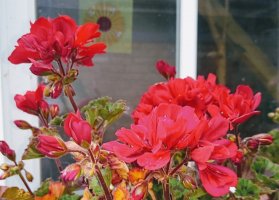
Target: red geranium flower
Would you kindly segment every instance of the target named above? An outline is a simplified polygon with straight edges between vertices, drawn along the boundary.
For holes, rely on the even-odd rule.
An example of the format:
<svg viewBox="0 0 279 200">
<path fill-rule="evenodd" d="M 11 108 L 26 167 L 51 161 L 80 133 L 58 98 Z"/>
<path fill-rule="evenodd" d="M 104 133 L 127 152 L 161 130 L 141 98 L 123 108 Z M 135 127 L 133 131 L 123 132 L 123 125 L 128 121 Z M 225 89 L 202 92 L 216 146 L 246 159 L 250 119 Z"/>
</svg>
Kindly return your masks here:
<svg viewBox="0 0 279 200">
<path fill-rule="evenodd" d="M 40 84 L 36 90 L 37 91 L 27 91 L 24 95 L 20 95 L 20 94 L 15 95 L 14 99 L 16 103 L 17 108 L 18 108 L 23 111 L 30 114 L 37 115 L 40 113 L 40 105 L 41 105 L 43 101 L 44 103 L 43 96 L 45 86 L 41 84 Z M 46 101 L 45 103 L 47 104 Z"/>
<path fill-rule="evenodd" d="M 132 115 L 135 122 L 136 122 L 142 117 L 150 113 L 152 109 L 162 103 L 176 104 L 182 106 L 190 106 L 194 108 L 196 113 L 199 117 L 205 115 L 207 110 L 208 105 L 213 104 L 217 104 L 217 100 L 218 94 L 215 93 L 222 91 L 228 93 L 229 91 L 226 87 L 216 84 L 216 76 L 210 73 L 206 80 L 203 76 L 199 76 L 197 80 L 195 80 L 189 77 L 184 79 L 172 79 L 166 83 L 162 83 L 156 84 L 150 87 L 146 93 L 142 97 L 139 104 L 136 108 Z"/>
<path fill-rule="evenodd" d="M 211 115 L 222 114 L 225 118 L 229 119 L 232 124 L 239 124 L 244 122 L 252 116 L 260 113 L 260 111 L 256 111 L 256 109 L 259 105 L 261 101 L 261 93 L 256 93 L 254 96 L 252 90 L 249 86 L 243 85 L 239 85 L 236 90 L 235 94 L 219 93 L 219 104 L 218 106 L 214 105 L 210 105 L 208 109 Z"/>
<path fill-rule="evenodd" d="M 207 192 L 211 195 L 215 197 L 223 196 L 229 192 L 230 187 L 235 187 L 237 184 L 237 176 L 233 170 L 217 164 L 219 160 L 224 160 L 228 158 L 232 158 L 235 157 L 237 151 L 237 147 L 234 143 L 228 140 L 222 139 L 214 142 L 215 143 L 205 142 L 200 142 L 199 147 L 195 149 L 191 152 L 191 157 L 196 163 L 198 167 L 200 177 L 202 184 Z"/>
<path fill-rule="evenodd" d="M 172 104 L 161 104 L 148 115 L 140 119 L 137 125 L 132 125 L 130 129 L 123 128 L 117 131 L 116 134 L 119 140 L 106 143 L 102 146 L 106 149 L 116 154 L 121 159 L 126 162 L 130 162 L 137 161 L 138 164 L 148 170 L 155 170 L 164 167 L 170 160 L 171 150 L 180 149 L 184 149 L 188 146 L 192 146 L 198 143 L 199 136 L 201 135 L 201 131 L 205 124 L 205 121 L 200 121 L 196 115 L 193 108 L 187 106 L 183 107 Z"/>
<path fill-rule="evenodd" d="M 30 70 L 36 75 L 47 75 L 53 71 L 54 69 L 51 63 L 54 60 L 60 59 L 66 62 L 71 61 L 71 62 L 88 66 L 93 66 L 92 58 L 95 54 L 104 53 L 104 49 L 107 47 L 102 43 L 95 43 L 94 39 L 100 36 L 100 32 L 98 30 L 99 26 L 93 23 L 89 23 L 79 26 L 75 22 L 73 19 L 68 16 L 60 16 L 54 19 L 41 17 L 32 24 L 31 23 L 30 33 L 23 35 L 17 42 L 18 44 L 9 57 L 9 61 L 14 64 L 27 63 L 32 63 Z"/>
</svg>

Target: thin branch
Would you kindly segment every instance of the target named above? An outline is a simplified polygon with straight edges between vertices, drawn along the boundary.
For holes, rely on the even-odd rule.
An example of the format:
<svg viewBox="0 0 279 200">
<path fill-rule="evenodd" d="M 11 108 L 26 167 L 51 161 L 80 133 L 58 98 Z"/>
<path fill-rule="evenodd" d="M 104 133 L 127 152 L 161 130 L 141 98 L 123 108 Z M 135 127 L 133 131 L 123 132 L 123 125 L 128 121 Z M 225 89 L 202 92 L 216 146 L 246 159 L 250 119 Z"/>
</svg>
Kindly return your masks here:
<svg viewBox="0 0 279 200">
<path fill-rule="evenodd" d="M 34 195 L 28 184 L 22 174 L 20 170 L 19 170 L 18 174 L 20 178 L 24 184 L 28 191 L 33 197 Z M 14 163 L 17 167 L 18 165 L 16 161 L 15 160 Z"/>
</svg>

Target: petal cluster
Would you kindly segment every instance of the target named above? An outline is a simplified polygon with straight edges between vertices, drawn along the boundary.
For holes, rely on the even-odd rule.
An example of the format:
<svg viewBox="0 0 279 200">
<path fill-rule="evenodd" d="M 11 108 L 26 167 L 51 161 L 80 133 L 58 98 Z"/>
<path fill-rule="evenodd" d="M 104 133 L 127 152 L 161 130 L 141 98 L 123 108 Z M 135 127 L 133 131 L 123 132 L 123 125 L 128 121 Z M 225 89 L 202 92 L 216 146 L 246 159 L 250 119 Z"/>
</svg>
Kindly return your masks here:
<svg viewBox="0 0 279 200">
<path fill-rule="evenodd" d="M 78 64 L 89 66 L 93 66 L 92 58 L 93 58 L 95 54 L 103 53 L 106 47 L 104 43 L 96 43 L 95 39 L 100 36 L 99 28 L 98 24 L 88 23 L 78 26 L 73 19 L 68 16 L 63 16 L 63 15 L 56 18 L 49 18 L 41 17 L 32 24 L 31 23 L 30 32 L 24 35 L 18 40 L 14 50 L 9 57 L 9 61 L 15 64 L 26 63 L 32 63 L 30 68 L 31 72 L 37 75 L 46 75 L 53 72 L 52 60 L 60 59 L 65 62 L 75 62 Z"/>
<path fill-rule="evenodd" d="M 130 129 L 123 128 L 116 132 L 116 136 L 118 137 L 118 141 L 114 141 L 106 143 L 102 147 L 113 152 L 121 159 L 127 162 L 132 162 L 137 161 L 138 164 L 148 170 L 155 170 L 164 167 L 170 160 L 170 155 L 172 150 L 176 150 L 183 149 L 189 146 L 193 146 L 197 143 L 199 131 L 204 124 L 204 121 L 200 120 L 196 115 L 193 108 L 187 106 L 183 107 L 172 104 L 161 104 L 156 108 L 147 116 L 141 119 L 137 124 L 131 125 Z"/>
</svg>

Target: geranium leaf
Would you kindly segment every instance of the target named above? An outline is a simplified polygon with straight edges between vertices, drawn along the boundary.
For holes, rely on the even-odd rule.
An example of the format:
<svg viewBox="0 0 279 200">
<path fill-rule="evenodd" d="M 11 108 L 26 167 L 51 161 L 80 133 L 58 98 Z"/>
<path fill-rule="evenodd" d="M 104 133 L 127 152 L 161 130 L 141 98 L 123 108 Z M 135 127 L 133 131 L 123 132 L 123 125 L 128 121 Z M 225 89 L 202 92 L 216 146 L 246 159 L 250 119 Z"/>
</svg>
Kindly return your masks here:
<svg viewBox="0 0 279 200">
<path fill-rule="evenodd" d="M 80 196 L 76 194 L 70 194 L 72 195 L 68 194 L 66 194 L 62 196 L 58 199 L 61 200 L 79 200 L 80 198 Z"/>
<path fill-rule="evenodd" d="M 250 180 L 240 178 L 238 181 L 238 186 L 237 184 L 235 196 L 239 198 L 247 199 L 259 199 L 260 190 L 259 189 L 256 184 L 255 184 Z"/>
<path fill-rule="evenodd" d="M 42 183 L 40 187 L 34 192 L 35 195 L 41 197 L 49 193 L 49 191 L 50 179 L 48 179 L 43 182 Z"/>
</svg>

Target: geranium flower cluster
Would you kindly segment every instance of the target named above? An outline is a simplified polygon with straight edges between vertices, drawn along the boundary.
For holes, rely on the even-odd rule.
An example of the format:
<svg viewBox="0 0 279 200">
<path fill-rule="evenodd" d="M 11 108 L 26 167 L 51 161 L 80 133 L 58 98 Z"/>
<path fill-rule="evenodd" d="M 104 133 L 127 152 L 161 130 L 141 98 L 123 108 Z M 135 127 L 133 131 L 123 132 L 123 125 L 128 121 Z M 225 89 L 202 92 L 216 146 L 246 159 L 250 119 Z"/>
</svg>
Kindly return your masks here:
<svg viewBox="0 0 279 200">
<path fill-rule="evenodd" d="M 116 132 L 119 141 L 114 141 L 104 144 L 105 148 L 113 152 L 121 159 L 127 162 L 137 161 L 138 165 L 149 170 L 156 170 L 164 168 L 170 163 L 171 159 L 175 152 L 183 150 L 188 152 L 187 157 L 187 161 L 194 161 L 198 167 L 199 175 L 203 185 L 207 192 L 213 196 L 221 196 L 229 192 L 230 187 L 235 187 L 237 183 L 237 177 L 234 171 L 221 165 L 220 162 L 235 157 L 237 153 L 237 144 L 227 139 L 226 138 L 229 128 L 233 129 L 237 125 L 244 122 L 250 117 L 259 113 L 256 109 L 260 102 L 261 96 L 260 92 L 254 95 L 250 87 L 242 85 L 238 86 L 235 93 L 230 93 L 230 90 L 224 86 L 217 84 L 215 75 L 211 74 L 206 80 L 203 76 L 199 76 L 196 80 L 189 78 L 181 79 L 177 78 L 171 79 L 167 82 L 155 84 L 149 88 L 147 92 L 143 94 L 141 101 L 133 113 L 134 123 L 129 130 L 124 128 Z"/>
<path fill-rule="evenodd" d="M 40 84 L 35 91 L 28 91 L 24 94 L 17 94 L 14 98 L 17 107 L 24 112 L 37 116 L 41 123 L 41 127 L 34 127 L 24 120 L 17 120 L 13 123 L 19 128 L 32 131 L 30 141 L 20 161 L 16 161 L 15 151 L 10 148 L 6 142 L 0 140 L 0 152 L 10 160 L 12 164 L 5 163 L 1 166 L 2 174 L 0 179 L 5 179 L 11 176 L 18 175 L 26 186 L 28 193 L 17 190 L 16 195 L 21 195 L 19 199 L 80 199 L 84 200 L 95 199 L 107 199 L 136 200 L 145 199 L 149 195 L 152 199 L 156 199 L 156 195 L 167 200 L 174 198 L 170 190 L 170 180 L 174 179 L 178 182 L 182 182 L 186 190 L 195 192 L 199 189 L 214 197 L 220 197 L 227 194 L 235 188 L 241 175 L 243 158 L 249 154 L 253 156 L 261 145 L 269 145 L 274 141 L 270 134 L 259 134 L 242 140 L 238 131 L 238 126 L 260 112 L 256 110 L 262 98 L 260 93 L 255 94 L 248 85 L 239 85 L 234 92 L 222 85 L 217 83 L 215 74 L 209 74 L 207 78 L 200 76 L 196 79 L 190 78 L 175 78 L 175 67 L 162 60 L 157 61 L 156 67 L 158 71 L 167 81 L 152 85 L 143 95 L 138 105 L 132 113 L 134 123 L 128 128 L 122 128 L 116 131 L 117 140 L 103 143 L 103 138 L 108 126 L 120 117 L 126 110 L 125 102 L 121 100 L 114 102 L 107 97 L 92 100 L 85 106 L 79 108 L 74 99 L 75 92 L 72 84 L 78 76 L 77 66 L 93 66 L 93 58 L 95 54 L 104 53 L 105 43 L 95 43 L 95 39 L 100 36 L 97 23 L 88 23 L 78 26 L 69 16 L 60 16 L 54 19 L 41 17 L 31 25 L 30 32 L 19 39 L 14 51 L 10 55 L 9 59 L 13 64 L 31 63 L 30 71 L 34 74 L 40 76 L 46 76 L 46 82 Z M 32 192 L 25 178 L 29 181 L 33 180 L 32 174 L 24 168 L 23 160 L 45 157 L 54 159 L 60 174 L 58 183 L 47 179 L 37 191 Z M 68 98 L 73 107 L 73 111 L 60 115 L 58 104 L 48 104 L 47 97 L 56 98 L 64 93 Z M 73 158 L 74 162 L 64 168 L 59 158 L 68 154 Z M 155 194 L 154 184 L 158 184 L 156 180 L 162 185 L 163 194 Z M 12 190 L 7 189 L 0 198 L 5 198 L 10 195 Z M 83 197 L 79 196 L 73 191 L 83 189 Z"/>
</svg>

